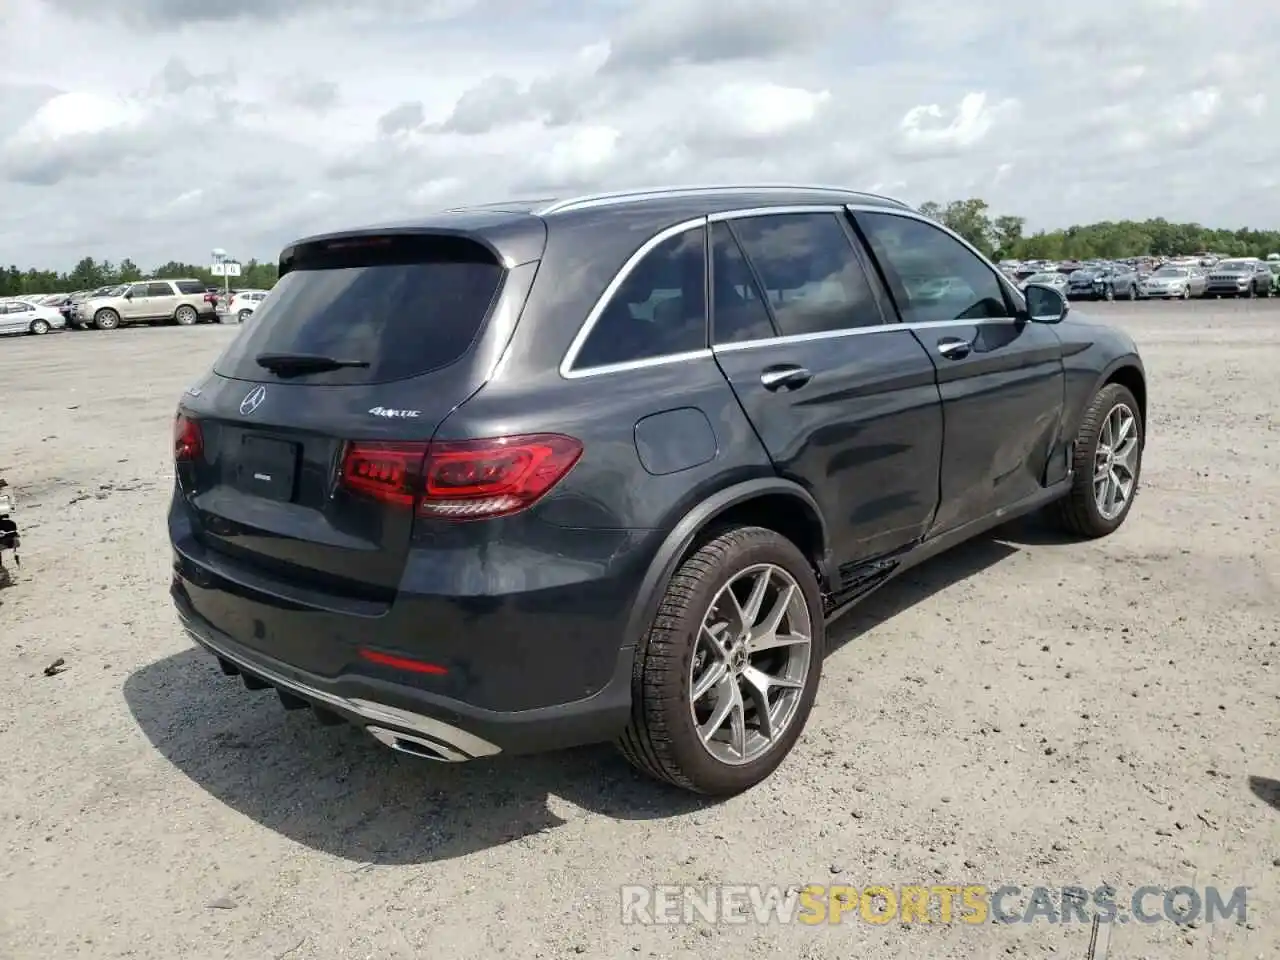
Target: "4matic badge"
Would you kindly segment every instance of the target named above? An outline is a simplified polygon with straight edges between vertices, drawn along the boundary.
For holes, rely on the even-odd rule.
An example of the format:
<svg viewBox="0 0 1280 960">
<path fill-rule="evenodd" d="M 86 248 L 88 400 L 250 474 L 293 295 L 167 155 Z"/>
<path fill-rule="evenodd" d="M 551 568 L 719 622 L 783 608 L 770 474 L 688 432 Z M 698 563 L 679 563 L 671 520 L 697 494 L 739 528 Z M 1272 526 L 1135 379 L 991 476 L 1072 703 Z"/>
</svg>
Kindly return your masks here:
<svg viewBox="0 0 1280 960">
<path fill-rule="evenodd" d="M 403 419 L 416 418 L 420 417 L 421 411 L 417 410 L 395 409 L 376 406 L 368 410 L 368 414 L 388 418 L 399 418 Z"/>
</svg>

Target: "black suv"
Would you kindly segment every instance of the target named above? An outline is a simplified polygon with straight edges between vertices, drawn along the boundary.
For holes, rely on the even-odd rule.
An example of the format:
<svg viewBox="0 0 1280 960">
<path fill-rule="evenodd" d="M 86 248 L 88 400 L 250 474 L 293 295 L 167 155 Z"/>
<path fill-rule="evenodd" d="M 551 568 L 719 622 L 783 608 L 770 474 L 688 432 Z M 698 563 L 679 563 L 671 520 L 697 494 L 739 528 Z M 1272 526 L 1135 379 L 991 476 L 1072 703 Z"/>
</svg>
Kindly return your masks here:
<svg viewBox="0 0 1280 960">
<path fill-rule="evenodd" d="M 614 740 L 637 766 L 684 789 L 733 794 L 767 777 L 799 738 L 818 686 L 828 623 L 851 603 L 931 555 L 1041 506 L 1075 535 L 1101 537 L 1123 523 L 1138 487 L 1147 397 L 1143 364 L 1127 335 L 1075 316 L 1055 289 L 1033 285 L 1023 294 L 959 236 L 893 200 L 837 188 L 741 186 L 658 190 L 452 210 L 412 224 L 321 235 L 285 249 L 274 294 L 179 405 L 175 426 L 176 482 L 168 521 L 174 556 L 171 592 L 188 633 L 251 689 L 275 688 L 283 705 L 358 724 L 391 748 L 445 762 Z"/>
</svg>

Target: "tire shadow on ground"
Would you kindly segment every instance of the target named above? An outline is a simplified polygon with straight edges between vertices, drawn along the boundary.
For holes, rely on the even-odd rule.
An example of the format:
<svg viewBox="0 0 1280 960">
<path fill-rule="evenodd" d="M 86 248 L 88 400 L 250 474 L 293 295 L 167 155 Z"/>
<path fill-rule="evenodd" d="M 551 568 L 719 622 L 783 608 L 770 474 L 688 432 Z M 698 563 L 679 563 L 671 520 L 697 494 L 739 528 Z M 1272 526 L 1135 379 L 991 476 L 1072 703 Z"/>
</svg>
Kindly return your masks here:
<svg viewBox="0 0 1280 960">
<path fill-rule="evenodd" d="M 1256 776 L 1250 776 L 1248 781 L 1250 789 L 1254 795 L 1275 810 L 1280 811 L 1280 781 L 1266 777 Z"/>
<path fill-rule="evenodd" d="M 322 727 L 307 710 L 284 712 L 274 691 L 247 691 L 238 679 L 224 676 L 210 655 L 194 647 L 136 670 L 125 682 L 122 695 L 142 731 L 159 753 L 215 799 L 265 827 L 306 846 L 354 862 L 385 865 L 443 861 L 504 844 L 560 826 L 566 819 L 553 811 L 566 805 L 618 820 L 653 820 L 690 814 L 716 803 L 655 782 L 636 771 L 607 744 L 539 755 L 500 757 L 460 764 L 439 764 L 394 753 L 352 726 Z M 832 652 L 867 629 L 1013 554 L 1016 548 L 981 537 L 932 560 L 886 585 L 831 627 Z"/>
</svg>

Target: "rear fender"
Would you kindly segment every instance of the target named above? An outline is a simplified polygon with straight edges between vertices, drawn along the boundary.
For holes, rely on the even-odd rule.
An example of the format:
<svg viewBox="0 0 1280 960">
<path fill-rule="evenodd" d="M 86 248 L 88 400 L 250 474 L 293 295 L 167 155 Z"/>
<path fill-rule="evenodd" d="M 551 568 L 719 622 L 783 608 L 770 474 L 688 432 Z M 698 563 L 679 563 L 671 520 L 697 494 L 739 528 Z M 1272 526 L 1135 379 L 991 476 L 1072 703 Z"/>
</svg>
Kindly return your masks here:
<svg viewBox="0 0 1280 960">
<path fill-rule="evenodd" d="M 798 483 L 779 477 L 765 477 L 742 482 L 723 489 L 704 500 L 688 512 L 667 535 L 650 564 L 637 594 L 627 627 L 627 642 L 640 646 L 652 623 L 671 577 L 697 539 L 716 519 L 738 504 L 763 496 L 780 494 L 793 497 L 809 509 L 820 528 L 820 551 L 816 561 L 821 578 L 828 583 L 835 582 L 829 550 L 829 538 L 825 522 L 814 498 Z"/>
</svg>

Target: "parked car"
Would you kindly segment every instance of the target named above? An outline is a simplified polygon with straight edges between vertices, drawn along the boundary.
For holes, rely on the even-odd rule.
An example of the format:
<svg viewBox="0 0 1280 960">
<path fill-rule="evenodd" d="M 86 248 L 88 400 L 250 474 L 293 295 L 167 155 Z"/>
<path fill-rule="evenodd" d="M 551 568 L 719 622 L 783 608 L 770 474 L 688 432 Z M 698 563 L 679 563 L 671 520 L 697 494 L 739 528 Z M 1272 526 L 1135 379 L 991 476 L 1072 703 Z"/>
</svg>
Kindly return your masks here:
<svg viewBox="0 0 1280 960">
<path fill-rule="evenodd" d="M 1280 293 L 1280 260 L 1274 260 L 1268 257 L 1266 264 L 1272 277 L 1272 295 Z"/>
<path fill-rule="evenodd" d="M 1018 286 L 1023 290 L 1029 284 L 1035 283 L 1051 286 L 1066 298 L 1068 294 L 1069 281 L 1066 275 L 1056 271 L 1050 271 L 1031 275 Z"/>
<path fill-rule="evenodd" d="M 529 206 L 454 210 L 389 230 L 356 230 L 299 240 L 281 253 L 277 289 L 178 406 L 174 427 L 175 483 L 167 522 L 173 553 L 172 599 L 189 634 L 250 689 L 275 688 L 283 705 L 358 724 L 387 746 L 444 762 L 614 740 L 633 763 L 657 778 L 705 794 L 734 794 L 766 778 L 796 744 L 817 692 L 830 620 L 900 573 L 983 531 L 1041 507 L 1076 537 L 1104 537 L 1124 523 L 1138 490 L 1148 394 L 1142 360 L 1128 334 L 1076 315 L 1055 288 L 1031 284 L 1024 295 L 963 238 L 892 199 L 828 188 L 738 186 L 606 194 Z M 943 297 L 912 294 L 945 277 Z"/>
<path fill-rule="evenodd" d="M 1274 282 L 1271 272 L 1266 262 L 1254 259 L 1231 259 L 1218 262 L 1209 272 L 1206 294 L 1218 297 L 1225 295 L 1235 296 L 1266 297 L 1271 296 Z"/>
<path fill-rule="evenodd" d="M 6 300 L 0 300 L 0 334 L 27 333 L 38 335 L 46 334 L 55 329 L 62 329 L 65 325 L 65 320 L 58 310 L 25 298 L 13 298 Z"/>
<path fill-rule="evenodd" d="M 114 288 L 104 295 L 88 298 L 76 306 L 76 319 L 79 324 L 91 324 L 98 330 L 114 329 L 122 324 L 168 322 L 191 326 L 199 321 L 217 320 L 216 308 L 205 299 L 203 283 L 195 280 L 143 280 L 142 281 Z"/>
<path fill-rule="evenodd" d="M 251 317 L 254 311 L 267 295 L 267 291 L 251 290 L 237 292 L 231 300 L 228 306 L 227 313 L 235 317 L 238 322 L 242 323 Z"/>
<path fill-rule="evenodd" d="M 82 316 L 79 310 L 80 305 L 88 300 L 121 295 L 128 286 L 127 284 L 114 284 L 97 288 L 91 291 L 82 291 L 72 294 L 67 303 L 61 309 L 69 328 L 78 330 L 83 328 L 88 320 Z"/>
<path fill-rule="evenodd" d="M 1141 287 L 1137 272 L 1134 268 L 1124 264 L 1114 264 L 1091 265 L 1072 272 L 1069 276 L 1068 297 L 1084 297 L 1097 300 L 1113 300 L 1120 297 L 1135 301 L 1141 294 Z"/>
<path fill-rule="evenodd" d="M 1163 299 L 1187 299 L 1203 296 L 1208 282 L 1206 273 L 1200 268 L 1177 266 L 1162 266 L 1152 273 L 1144 282 L 1144 294 L 1149 297 Z"/>
</svg>

